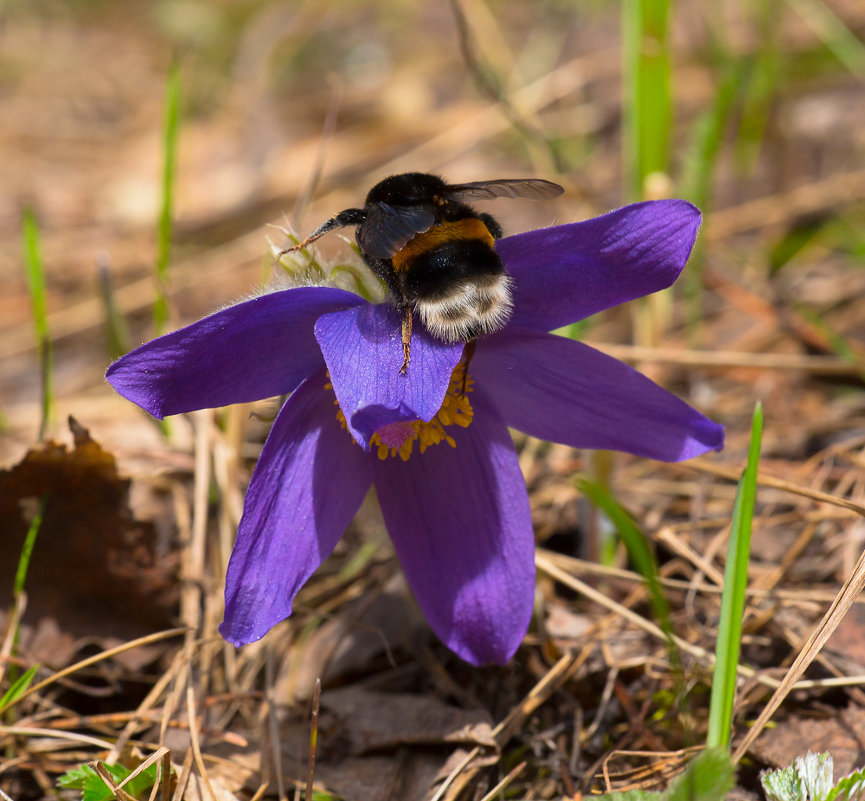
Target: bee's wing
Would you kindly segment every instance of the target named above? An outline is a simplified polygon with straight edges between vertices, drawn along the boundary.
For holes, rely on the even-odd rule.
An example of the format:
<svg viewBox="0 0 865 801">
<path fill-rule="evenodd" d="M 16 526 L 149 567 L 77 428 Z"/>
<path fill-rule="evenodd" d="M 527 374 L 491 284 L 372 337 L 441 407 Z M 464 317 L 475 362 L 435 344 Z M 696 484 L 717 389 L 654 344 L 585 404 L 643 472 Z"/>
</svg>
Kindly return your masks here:
<svg viewBox="0 0 865 801">
<path fill-rule="evenodd" d="M 433 212 L 422 206 L 391 206 L 383 201 L 372 206 L 367 212 L 365 221 L 358 230 L 358 242 L 364 253 L 373 258 L 382 259 L 389 259 L 396 253 L 416 234 L 427 231 L 433 224 L 435 220 Z"/>
<path fill-rule="evenodd" d="M 500 197 L 536 199 L 537 200 L 554 198 L 562 194 L 565 190 L 560 185 L 541 179 L 500 179 L 488 181 L 472 182 L 447 186 L 448 195 L 459 200 L 480 199 L 492 199 Z"/>
</svg>

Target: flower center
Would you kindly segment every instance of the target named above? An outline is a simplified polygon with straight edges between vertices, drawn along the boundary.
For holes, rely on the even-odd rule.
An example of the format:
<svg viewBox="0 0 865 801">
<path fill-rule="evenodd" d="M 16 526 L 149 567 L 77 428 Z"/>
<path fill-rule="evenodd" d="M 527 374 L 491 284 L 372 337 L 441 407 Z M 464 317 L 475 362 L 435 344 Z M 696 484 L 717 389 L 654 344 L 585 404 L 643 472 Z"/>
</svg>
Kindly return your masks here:
<svg viewBox="0 0 865 801">
<path fill-rule="evenodd" d="M 430 445 L 436 445 L 444 441 L 452 447 L 456 447 L 456 442 L 447 432 L 447 428 L 454 425 L 464 428 L 469 426 L 473 418 L 473 409 L 467 395 L 473 390 L 473 380 L 466 372 L 465 366 L 461 363 L 453 370 L 442 406 L 430 422 L 418 420 L 402 421 L 385 425 L 378 429 L 370 439 L 370 443 L 376 448 L 379 459 L 384 460 L 390 456 L 398 455 L 404 462 L 411 456 L 416 440 L 422 454 Z M 347 430 L 345 417 L 337 402 L 337 418 L 343 428 Z M 333 389 L 329 381 L 325 385 L 325 389 Z"/>
</svg>

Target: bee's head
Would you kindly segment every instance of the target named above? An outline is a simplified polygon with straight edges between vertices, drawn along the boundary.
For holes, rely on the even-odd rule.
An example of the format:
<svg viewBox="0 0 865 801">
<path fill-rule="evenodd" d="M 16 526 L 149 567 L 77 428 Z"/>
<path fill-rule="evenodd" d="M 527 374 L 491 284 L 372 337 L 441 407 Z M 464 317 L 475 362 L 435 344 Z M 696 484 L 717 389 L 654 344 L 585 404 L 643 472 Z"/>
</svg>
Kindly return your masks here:
<svg viewBox="0 0 865 801">
<path fill-rule="evenodd" d="M 369 192 L 366 199 L 367 206 L 383 202 L 393 206 L 432 205 L 436 196 L 440 198 L 445 196 L 447 192 L 447 186 L 443 180 L 437 176 L 424 173 L 414 172 L 391 176 L 378 183 Z"/>
</svg>

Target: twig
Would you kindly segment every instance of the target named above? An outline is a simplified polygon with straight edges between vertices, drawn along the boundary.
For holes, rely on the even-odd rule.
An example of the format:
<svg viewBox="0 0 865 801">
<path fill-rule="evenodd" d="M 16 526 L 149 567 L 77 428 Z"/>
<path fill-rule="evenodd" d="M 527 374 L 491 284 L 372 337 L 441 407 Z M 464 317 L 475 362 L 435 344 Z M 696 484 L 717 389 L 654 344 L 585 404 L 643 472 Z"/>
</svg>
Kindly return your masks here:
<svg viewBox="0 0 865 801">
<path fill-rule="evenodd" d="M 174 793 L 172 797 L 172 801 L 179 801 L 183 798 L 192 772 L 193 752 L 191 748 L 187 750 L 178 778 Z"/>
<path fill-rule="evenodd" d="M 320 678 L 316 678 L 313 694 L 312 703 L 310 727 L 310 738 L 306 789 L 304 801 L 311 801 L 313 789 L 315 763 L 317 743 L 320 706 L 321 686 L 321 682 Z"/>
<path fill-rule="evenodd" d="M 117 801 L 136 801 L 136 799 L 119 785 L 115 783 L 114 779 L 107 770 L 102 762 L 96 760 L 88 762 L 88 766 L 95 771 L 109 789 Z"/>
<path fill-rule="evenodd" d="M 737 762 L 742 758 L 761 732 L 790 691 L 796 687 L 798 680 L 828 640 L 850 608 L 854 600 L 865 587 L 865 552 L 860 557 L 851 575 L 843 585 L 835 600 L 812 633 L 776 690 L 733 754 L 733 761 Z"/>
<path fill-rule="evenodd" d="M 757 485 L 781 490 L 822 502 L 852 510 L 865 518 L 865 506 L 834 495 L 805 487 L 760 473 L 757 479 Z M 687 468 L 719 476 L 733 480 L 738 480 L 741 469 L 737 467 L 719 464 L 698 456 L 686 463 L 682 463 L 675 466 Z"/>
<path fill-rule="evenodd" d="M 32 737 L 46 737 L 91 745 L 107 751 L 112 747 L 109 741 L 84 734 L 37 727 L 11 726 L 0 726 L 0 736 L 9 735 Z"/>
<path fill-rule="evenodd" d="M 204 764 L 201 752 L 199 737 L 197 727 L 197 714 L 193 688 L 191 685 L 187 687 L 186 699 L 187 703 L 187 713 L 190 725 L 189 728 L 191 748 L 197 769 L 204 783 L 211 801 L 217 801 L 217 797 L 206 770 Z"/>
<path fill-rule="evenodd" d="M 33 694 L 38 692 L 62 678 L 91 665 L 129 650 L 186 633 L 186 627 L 178 627 L 142 637 L 104 651 L 80 661 L 53 674 L 44 680 L 32 686 L 15 700 L 18 702 Z"/>
<path fill-rule="evenodd" d="M 834 357 L 776 353 L 755 353 L 734 351 L 704 350 L 603 343 L 588 341 L 586 343 L 618 359 L 628 362 L 653 362 L 695 367 L 801 371 L 817 375 L 839 375 L 861 376 L 862 366 L 849 361 Z"/>
<path fill-rule="evenodd" d="M 483 801 L 491 801 L 503 791 L 526 767 L 527 762 L 523 761 L 517 765 L 480 800 Z"/>
</svg>

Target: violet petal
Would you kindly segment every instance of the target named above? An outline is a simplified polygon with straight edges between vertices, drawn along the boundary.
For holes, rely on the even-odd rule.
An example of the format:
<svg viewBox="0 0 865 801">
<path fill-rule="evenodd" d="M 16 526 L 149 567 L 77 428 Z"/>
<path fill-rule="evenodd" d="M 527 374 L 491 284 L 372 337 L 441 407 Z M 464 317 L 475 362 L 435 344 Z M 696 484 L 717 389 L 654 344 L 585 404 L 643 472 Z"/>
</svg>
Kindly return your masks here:
<svg viewBox="0 0 865 801">
<path fill-rule="evenodd" d="M 640 456 L 667 461 L 686 460 L 712 449 L 719 450 L 723 447 L 724 429 L 631 367 L 586 345 L 558 336 L 535 331 L 510 329 L 480 342 L 470 369 L 477 382 L 493 395 L 496 406 L 507 425 L 539 438 L 583 448 L 620 450 Z"/>
<path fill-rule="evenodd" d="M 315 320 L 324 313 L 364 303 L 363 299 L 343 290 L 327 287 L 300 287 L 267 294 L 226 308 L 181 329 L 153 340 L 115 361 L 108 369 L 106 378 L 118 392 L 156 417 L 262 399 L 290 392 L 308 375 L 322 365 L 322 358 L 312 333 Z"/>
<path fill-rule="evenodd" d="M 399 373 L 403 362 L 400 315 L 390 304 L 360 306 L 323 316 L 315 323 L 315 334 L 324 357 L 335 393 L 352 435 L 364 449 L 369 449 L 369 439 L 382 425 L 407 420 L 430 420 L 440 409 L 454 369 L 461 358 L 464 342 L 446 343 L 433 339 L 416 320 L 411 343 L 411 359 L 405 374 Z"/>
<path fill-rule="evenodd" d="M 466 430 L 453 425 L 446 429 L 456 442 L 456 449 L 443 442 L 419 454 L 417 447 L 406 463 L 392 457 L 380 463 L 375 483 L 384 518 L 409 582 L 433 630 L 450 649 L 472 664 L 506 663 L 518 647 L 528 627 L 532 611 L 535 579 L 533 533 L 527 493 L 511 437 L 502 421 L 480 390 L 470 394 L 475 418 Z"/>
<path fill-rule="evenodd" d="M 322 369 L 306 380 L 288 400 L 277 417 L 257 463 L 247 493 L 237 538 L 227 571 L 225 617 L 219 632 L 236 646 L 260 639 L 269 629 L 291 613 L 293 599 L 298 590 L 333 549 L 359 507 L 372 482 L 376 459 L 363 452 L 337 423 L 332 394 L 323 388 L 327 378 Z"/>
<path fill-rule="evenodd" d="M 597 312 L 668 287 L 676 280 L 691 252 L 700 223 L 700 212 L 696 207 L 682 200 L 661 200 L 633 204 L 590 220 L 527 232 L 500 240 L 495 246 L 514 279 L 514 311 L 510 324 L 515 327 L 527 327 L 548 331 L 583 319 Z"/>
</svg>

